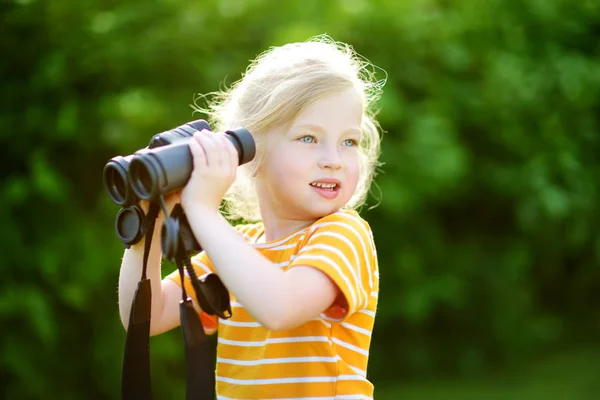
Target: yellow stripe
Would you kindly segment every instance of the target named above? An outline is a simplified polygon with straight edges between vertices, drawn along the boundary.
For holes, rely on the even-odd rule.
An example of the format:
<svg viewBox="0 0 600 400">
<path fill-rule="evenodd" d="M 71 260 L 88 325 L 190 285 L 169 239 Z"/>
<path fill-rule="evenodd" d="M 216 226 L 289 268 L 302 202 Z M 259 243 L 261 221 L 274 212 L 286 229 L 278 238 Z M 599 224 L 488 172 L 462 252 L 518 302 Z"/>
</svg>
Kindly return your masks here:
<svg viewBox="0 0 600 400">
<path fill-rule="evenodd" d="M 331 377 L 337 375 L 337 362 L 291 362 L 253 366 L 249 366 L 219 363 L 218 375 L 226 377 L 234 377 L 239 380 L 268 379 L 282 379 L 300 377 L 319 377 L 324 376 Z"/>
<path fill-rule="evenodd" d="M 263 347 L 244 347 L 225 344 L 220 341 L 218 351 L 218 356 L 227 359 L 250 360 L 257 360 L 263 358 L 302 357 L 307 356 L 336 356 L 328 342 L 291 343 L 277 343 L 269 344 Z"/>
<path fill-rule="evenodd" d="M 326 397 L 333 398 L 335 395 L 335 382 L 303 383 L 272 384 L 256 385 L 243 385 L 224 382 L 217 380 L 217 393 L 223 396 L 241 399 L 265 399 L 277 397 L 290 397 L 294 398 L 303 397 Z"/>
</svg>

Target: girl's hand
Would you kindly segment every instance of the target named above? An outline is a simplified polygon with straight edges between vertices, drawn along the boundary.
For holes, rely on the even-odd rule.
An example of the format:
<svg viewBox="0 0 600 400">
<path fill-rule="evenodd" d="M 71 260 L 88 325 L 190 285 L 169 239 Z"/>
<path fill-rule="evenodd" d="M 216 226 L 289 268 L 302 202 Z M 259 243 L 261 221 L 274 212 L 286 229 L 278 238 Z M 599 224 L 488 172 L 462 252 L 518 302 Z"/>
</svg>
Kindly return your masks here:
<svg viewBox="0 0 600 400">
<path fill-rule="evenodd" d="M 170 213 L 176 204 L 181 203 L 181 199 L 182 189 L 172 193 L 168 195 L 165 199 L 166 207 L 170 215 Z M 149 213 L 150 201 L 148 200 L 140 200 L 138 204 L 145 214 Z M 161 209 L 159 213 L 159 217 L 163 214 Z"/>
<path fill-rule="evenodd" d="M 238 165 L 238 154 L 236 149 L 223 133 L 214 133 L 207 130 L 195 133 L 188 144 L 193 158 L 193 170 L 190 178 L 182 192 L 181 199 L 184 209 L 197 206 L 204 206 L 218 211 L 223 197 L 235 179 L 236 172 Z"/>
</svg>

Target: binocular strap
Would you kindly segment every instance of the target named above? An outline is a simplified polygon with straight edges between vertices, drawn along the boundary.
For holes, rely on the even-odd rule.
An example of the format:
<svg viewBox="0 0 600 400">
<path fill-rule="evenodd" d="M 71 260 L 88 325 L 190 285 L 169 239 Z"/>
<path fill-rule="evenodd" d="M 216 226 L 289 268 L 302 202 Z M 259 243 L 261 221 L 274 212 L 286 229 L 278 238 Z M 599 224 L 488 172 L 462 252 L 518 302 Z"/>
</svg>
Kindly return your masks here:
<svg viewBox="0 0 600 400">
<path fill-rule="evenodd" d="M 149 347 L 150 325 L 151 295 L 150 279 L 146 279 L 139 282 L 132 308 L 126 338 L 122 374 L 122 383 L 121 392 L 123 400 L 131 400 L 135 399 L 144 400 L 149 400 L 152 398 L 150 376 L 150 360 Z"/>
<path fill-rule="evenodd" d="M 180 315 L 184 341 L 187 375 L 186 400 L 211 399 L 215 399 L 215 369 L 213 363 L 213 357 L 211 353 L 207 337 L 198 314 L 194 308 L 191 298 L 180 301 Z"/>
<path fill-rule="evenodd" d="M 123 364 L 121 394 L 122 400 L 152 400 L 150 368 L 150 350 L 151 290 L 150 280 L 146 276 L 147 264 L 155 222 L 159 209 L 158 204 L 152 203 L 148 214 L 143 225 L 144 234 L 151 232 L 146 238 L 144 250 L 142 276 L 133 299 L 126 339 Z M 215 399 L 215 368 L 207 337 L 198 314 L 194 307 L 191 299 L 182 284 L 182 300 L 180 304 L 180 315 L 185 347 L 187 377 L 186 400 Z M 178 259 L 176 263 L 183 283 L 184 277 L 184 263 Z M 191 269 L 191 265 L 188 259 L 185 265 Z M 201 291 L 197 296 L 205 296 Z"/>
<path fill-rule="evenodd" d="M 156 217 L 159 208 L 152 207 L 146 219 L 148 228 L 144 233 L 151 232 L 146 238 L 144 250 L 142 278 L 139 283 L 132 304 L 126 338 L 122 374 L 121 396 L 123 400 L 151 400 L 152 396 L 150 373 L 150 355 L 149 348 L 151 309 L 151 287 L 150 280 L 146 278 L 147 264 Z"/>
</svg>

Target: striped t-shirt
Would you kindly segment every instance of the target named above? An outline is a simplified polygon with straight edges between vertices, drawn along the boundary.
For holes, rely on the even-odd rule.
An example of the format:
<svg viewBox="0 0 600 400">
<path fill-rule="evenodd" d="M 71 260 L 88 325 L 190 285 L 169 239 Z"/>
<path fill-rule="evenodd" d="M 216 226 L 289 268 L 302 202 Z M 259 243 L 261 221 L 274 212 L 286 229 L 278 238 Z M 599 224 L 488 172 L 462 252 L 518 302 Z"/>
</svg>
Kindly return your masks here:
<svg viewBox="0 0 600 400">
<path fill-rule="evenodd" d="M 304 398 L 309 399 L 369 399 L 373 397 L 373 387 L 366 374 L 371 338 L 378 299 L 379 279 L 376 251 L 370 226 L 354 211 L 343 210 L 326 216 L 307 227 L 278 240 L 262 243 L 255 243 L 263 233 L 263 223 L 237 225 L 237 229 L 247 241 L 277 267 L 285 270 L 302 265 L 317 268 L 329 276 L 339 287 L 341 294 L 336 302 L 316 319 L 290 330 L 272 331 L 265 328 L 252 317 L 231 293 L 232 317 L 226 320 L 208 316 L 203 312 L 201 318 L 207 333 L 218 332 L 216 375 L 218 399 Z M 193 258 L 192 262 L 198 276 L 215 271 L 206 254 L 202 252 Z M 190 296 L 196 296 L 187 275 L 185 285 Z M 179 273 L 175 271 L 167 277 L 181 285 Z"/>
</svg>

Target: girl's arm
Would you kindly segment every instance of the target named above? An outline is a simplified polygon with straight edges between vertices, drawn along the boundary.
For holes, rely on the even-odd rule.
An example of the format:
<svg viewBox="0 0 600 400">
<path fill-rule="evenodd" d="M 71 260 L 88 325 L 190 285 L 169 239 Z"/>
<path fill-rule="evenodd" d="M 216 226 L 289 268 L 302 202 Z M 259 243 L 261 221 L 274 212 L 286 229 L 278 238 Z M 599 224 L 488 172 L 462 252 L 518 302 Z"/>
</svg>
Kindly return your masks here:
<svg viewBox="0 0 600 400">
<path fill-rule="evenodd" d="M 328 276 L 315 268 L 298 266 L 286 271 L 277 267 L 247 243 L 218 211 L 198 204 L 186 207 L 186 215 L 195 236 L 209 257 L 221 280 L 253 317 L 266 328 L 272 330 L 291 329 L 317 317 L 333 303 L 338 293 L 338 288 Z"/>
<path fill-rule="evenodd" d="M 193 158 L 194 168 L 181 196 L 182 204 L 192 231 L 209 258 L 222 281 L 256 320 L 269 329 L 274 330 L 288 329 L 300 325 L 309 320 L 316 318 L 334 302 L 338 291 L 337 287 L 325 273 L 311 267 L 298 266 L 284 272 L 264 257 L 243 239 L 220 213 L 220 205 L 224 195 L 234 179 L 238 165 L 238 153 L 229 140 L 222 134 L 217 134 L 207 131 L 195 133 L 189 145 Z"/>
<path fill-rule="evenodd" d="M 181 298 L 181 288 L 171 280 L 161 280 L 161 230 L 165 217 L 160 213 L 156 221 L 147 266 L 147 278 L 150 279 L 152 296 L 150 335 L 156 335 L 172 329 L 180 324 L 179 313 L 179 302 Z M 141 241 L 125 250 L 121 265 L 118 286 L 119 308 L 121 321 L 124 327 L 128 328 L 131 306 L 137 287 L 142 275 L 143 258 L 146 236 Z M 173 207 L 179 196 L 170 196 L 167 200 L 168 210 Z M 147 202 L 143 202 L 142 207 L 146 213 L 148 209 Z"/>
</svg>

